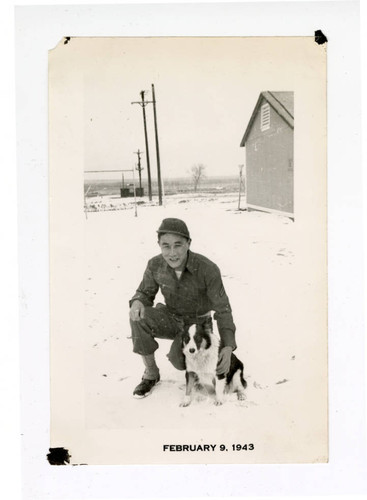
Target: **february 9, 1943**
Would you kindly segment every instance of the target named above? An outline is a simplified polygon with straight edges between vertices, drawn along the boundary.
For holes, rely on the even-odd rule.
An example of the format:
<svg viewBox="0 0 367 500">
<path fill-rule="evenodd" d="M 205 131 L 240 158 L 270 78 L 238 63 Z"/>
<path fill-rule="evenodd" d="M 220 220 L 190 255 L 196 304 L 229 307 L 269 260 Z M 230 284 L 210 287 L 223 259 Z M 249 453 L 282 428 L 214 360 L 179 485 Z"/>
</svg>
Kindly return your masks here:
<svg viewBox="0 0 367 500">
<path fill-rule="evenodd" d="M 215 444 L 163 444 L 163 451 L 176 452 L 193 452 L 202 451 L 207 452 L 222 451 L 226 451 L 230 450 L 235 451 L 250 451 L 254 450 L 254 446 L 251 442 L 250 444 L 233 444 L 227 447 L 226 445 L 222 444 L 219 445 Z"/>
</svg>

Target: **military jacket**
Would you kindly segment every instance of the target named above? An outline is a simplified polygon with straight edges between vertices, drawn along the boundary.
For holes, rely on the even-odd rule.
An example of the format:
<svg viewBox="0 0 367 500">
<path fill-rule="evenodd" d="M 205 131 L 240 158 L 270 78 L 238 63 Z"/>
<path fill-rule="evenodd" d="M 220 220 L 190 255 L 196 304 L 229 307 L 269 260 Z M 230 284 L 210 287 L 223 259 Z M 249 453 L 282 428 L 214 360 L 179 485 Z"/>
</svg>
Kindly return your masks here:
<svg viewBox="0 0 367 500">
<path fill-rule="evenodd" d="M 134 300 L 140 300 L 145 306 L 153 306 L 156 295 L 160 289 L 170 314 L 183 318 L 185 324 L 191 324 L 210 311 L 214 311 L 214 318 L 217 322 L 218 329 L 223 346 L 230 346 L 234 349 L 236 348 L 235 335 L 235 330 L 230 303 L 224 288 L 220 272 L 218 266 L 202 255 L 189 251 L 185 267 L 179 279 L 174 269 L 170 267 L 161 254 L 150 259 L 141 282 L 135 294 L 130 301 L 130 306 Z"/>
</svg>

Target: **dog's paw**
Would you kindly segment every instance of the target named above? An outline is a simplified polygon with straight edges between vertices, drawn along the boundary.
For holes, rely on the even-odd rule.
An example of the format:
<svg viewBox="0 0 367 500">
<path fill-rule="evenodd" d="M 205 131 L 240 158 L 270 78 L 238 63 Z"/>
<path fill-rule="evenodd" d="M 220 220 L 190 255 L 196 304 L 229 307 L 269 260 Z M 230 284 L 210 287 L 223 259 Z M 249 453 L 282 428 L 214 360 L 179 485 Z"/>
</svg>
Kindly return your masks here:
<svg viewBox="0 0 367 500">
<path fill-rule="evenodd" d="M 181 402 L 179 406 L 182 407 L 188 407 L 190 404 L 190 402 L 189 402 L 183 401 L 185 402 Z"/>
<path fill-rule="evenodd" d="M 217 400 L 219 399 L 215 400 L 214 405 L 219 406 L 223 405 L 223 401 L 221 400 Z"/>
<path fill-rule="evenodd" d="M 246 400 L 246 396 L 245 393 L 242 393 L 238 392 L 237 395 L 237 399 L 241 401 L 242 401 Z"/>
</svg>

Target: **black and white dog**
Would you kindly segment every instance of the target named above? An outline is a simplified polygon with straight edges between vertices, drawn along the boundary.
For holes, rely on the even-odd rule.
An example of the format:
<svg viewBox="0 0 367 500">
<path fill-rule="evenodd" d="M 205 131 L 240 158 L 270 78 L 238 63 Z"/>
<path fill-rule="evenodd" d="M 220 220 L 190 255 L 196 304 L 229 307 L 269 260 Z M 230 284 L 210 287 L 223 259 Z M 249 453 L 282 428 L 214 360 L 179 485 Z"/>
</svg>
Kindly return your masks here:
<svg viewBox="0 0 367 500">
<path fill-rule="evenodd" d="M 184 333 L 182 338 L 183 350 L 186 362 L 186 393 L 183 402 L 179 405 L 186 407 L 192 402 L 192 393 L 195 385 L 213 384 L 215 391 L 215 405 L 223 405 L 224 393 L 237 392 L 237 396 L 239 400 L 245 399 L 245 389 L 247 384 L 243 377 L 243 364 L 232 352 L 229 372 L 225 375 L 217 375 L 216 371 L 220 346 L 220 339 L 214 334 L 211 317 L 207 317 L 203 324 L 195 324 L 189 327 L 188 331 Z"/>
</svg>

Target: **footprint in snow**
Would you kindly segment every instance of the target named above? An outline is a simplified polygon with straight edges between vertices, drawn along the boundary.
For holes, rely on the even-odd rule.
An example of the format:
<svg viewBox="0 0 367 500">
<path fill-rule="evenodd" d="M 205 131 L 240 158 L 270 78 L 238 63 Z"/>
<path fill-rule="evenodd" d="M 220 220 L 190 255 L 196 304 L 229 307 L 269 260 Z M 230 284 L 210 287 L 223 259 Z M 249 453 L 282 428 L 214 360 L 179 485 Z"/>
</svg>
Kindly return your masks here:
<svg viewBox="0 0 367 500">
<path fill-rule="evenodd" d="M 252 401 L 237 401 L 235 404 L 235 406 L 244 407 L 244 408 L 248 408 L 252 406 L 258 406 L 258 404 Z"/>
<path fill-rule="evenodd" d="M 288 380 L 287 379 L 283 379 L 283 380 L 277 382 L 276 385 L 282 384 L 288 382 Z"/>
<path fill-rule="evenodd" d="M 264 389 L 269 387 L 266 385 L 264 386 L 260 384 L 255 381 L 254 383 L 253 381 L 253 386 L 257 389 Z"/>
</svg>

